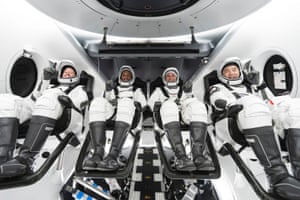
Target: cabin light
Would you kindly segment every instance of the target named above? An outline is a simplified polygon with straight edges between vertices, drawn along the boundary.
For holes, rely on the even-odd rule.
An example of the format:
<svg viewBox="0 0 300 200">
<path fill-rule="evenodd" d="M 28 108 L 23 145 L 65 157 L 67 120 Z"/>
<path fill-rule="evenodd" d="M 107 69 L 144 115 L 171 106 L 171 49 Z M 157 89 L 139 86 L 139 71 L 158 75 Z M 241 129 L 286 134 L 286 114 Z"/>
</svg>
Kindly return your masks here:
<svg viewBox="0 0 300 200">
<path fill-rule="evenodd" d="M 201 60 L 202 65 L 203 64 L 207 64 L 209 61 L 208 57 L 203 57 Z"/>
</svg>

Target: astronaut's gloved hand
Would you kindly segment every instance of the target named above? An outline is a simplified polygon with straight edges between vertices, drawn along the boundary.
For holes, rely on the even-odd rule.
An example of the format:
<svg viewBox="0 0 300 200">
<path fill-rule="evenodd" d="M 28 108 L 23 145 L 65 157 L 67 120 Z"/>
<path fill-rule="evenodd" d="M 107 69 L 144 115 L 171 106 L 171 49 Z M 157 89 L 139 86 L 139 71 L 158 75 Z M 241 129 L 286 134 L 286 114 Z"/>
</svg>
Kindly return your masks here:
<svg viewBox="0 0 300 200">
<path fill-rule="evenodd" d="M 216 108 L 219 110 L 225 110 L 227 105 L 227 101 L 223 99 L 217 99 L 214 104 L 215 104 Z"/>
<path fill-rule="evenodd" d="M 116 82 L 112 80 L 108 80 L 106 83 L 106 91 L 108 92 L 113 90 L 116 86 Z"/>
<path fill-rule="evenodd" d="M 234 117 L 243 109 L 243 105 L 239 104 L 234 104 L 236 105 L 230 105 L 227 109 L 227 116 L 230 117 Z"/>
<path fill-rule="evenodd" d="M 58 98 L 58 100 L 61 104 L 62 105 L 67 108 L 71 108 L 73 107 L 73 103 L 69 96 L 63 95 L 59 95 Z"/>
<path fill-rule="evenodd" d="M 183 88 L 182 88 L 185 93 L 191 93 L 192 91 L 192 85 L 193 87 L 192 81 L 189 80 L 185 82 L 183 86 Z"/>
<path fill-rule="evenodd" d="M 48 68 L 44 68 L 43 71 L 43 79 L 46 80 L 51 80 L 51 78 L 55 77 L 56 73 L 56 71 L 54 67 L 46 67 Z"/>
</svg>

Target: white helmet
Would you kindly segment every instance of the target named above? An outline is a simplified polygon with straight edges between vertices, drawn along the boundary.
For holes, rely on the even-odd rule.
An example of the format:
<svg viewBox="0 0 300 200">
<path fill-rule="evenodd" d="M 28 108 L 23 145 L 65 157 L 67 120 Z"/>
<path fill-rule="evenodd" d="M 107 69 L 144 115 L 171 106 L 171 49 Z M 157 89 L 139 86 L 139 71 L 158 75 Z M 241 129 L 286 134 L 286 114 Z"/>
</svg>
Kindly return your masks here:
<svg viewBox="0 0 300 200">
<path fill-rule="evenodd" d="M 237 85 L 242 83 L 244 79 L 244 77 L 242 71 L 242 65 L 240 59 L 236 57 L 232 57 L 227 59 L 226 59 L 218 70 L 217 73 L 218 79 L 222 82 L 228 85 Z M 231 64 L 235 65 L 239 68 L 240 74 L 240 76 L 236 79 L 232 80 L 228 79 L 223 76 L 223 71 L 226 66 L 231 65 Z"/>
<path fill-rule="evenodd" d="M 62 60 L 57 63 L 58 78 L 57 76 L 57 78 L 58 82 L 62 84 L 74 84 L 79 82 L 80 78 L 79 79 L 80 75 L 79 71 L 75 66 L 75 65 L 72 61 L 68 60 Z M 69 78 L 63 78 L 63 73 L 66 68 L 72 68 L 75 72 L 75 77 Z"/>
<path fill-rule="evenodd" d="M 118 76 L 118 81 L 120 85 L 121 86 L 130 86 L 134 83 L 135 79 L 135 73 L 132 67 L 128 65 L 124 65 L 120 68 Z M 124 71 L 128 71 L 130 72 L 132 77 L 131 80 L 127 81 L 125 81 L 121 80 L 121 76 Z"/>
<path fill-rule="evenodd" d="M 178 85 L 179 83 L 179 70 L 178 72 L 177 68 L 173 67 L 168 67 L 170 68 L 166 68 L 163 73 L 162 75 L 162 79 L 165 86 L 170 87 L 174 87 Z M 174 82 L 167 82 L 166 79 L 166 74 L 170 72 L 173 72 L 176 76 L 176 81 Z"/>
</svg>

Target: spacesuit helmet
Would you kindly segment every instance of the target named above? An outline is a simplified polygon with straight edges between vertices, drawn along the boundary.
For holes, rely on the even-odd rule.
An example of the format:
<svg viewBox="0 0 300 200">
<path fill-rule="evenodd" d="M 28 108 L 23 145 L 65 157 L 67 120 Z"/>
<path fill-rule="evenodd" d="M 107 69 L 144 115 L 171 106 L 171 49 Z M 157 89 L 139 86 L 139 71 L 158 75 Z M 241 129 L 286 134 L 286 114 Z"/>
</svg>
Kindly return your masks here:
<svg viewBox="0 0 300 200">
<path fill-rule="evenodd" d="M 80 78 L 80 74 L 79 70 L 78 70 L 73 62 L 69 60 L 61 60 L 61 61 L 57 63 L 57 67 L 58 75 L 57 79 L 59 83 L 69 85 L 75 84 L 79 82 Z"/>
<path fill-rule="evenodd" d="M 242 83 L 244 79 L 244 77 L 242 71 L 242 65 L 240 59 L 236 57 L 232 57 L 227 59 L 222 63 L 222 64 L 220 68 L 218 69 L 217 74 L 219 80 L 224 83 L 228 85 L 237 85 Z"/>
<path fill-rule="evenodd" d="M 177 68 L 173 67 L 170 67 L 165 69 L 162 75 L 162 79 L 165 86 L 169 87 L 173 87 L 178 86 L 179 82 L 179 70 L 178 72 Z"/>
<path fill-rule="evenodd" d="M 118 77 L 118 81 L 120 85 L 120 86 L 127 87 L 125 86 L 130 86 L 134 83 L 135 79 L 135 73 L 132 67 L 128 65 L 124 65 L 120 68 Z"/>
</svg>

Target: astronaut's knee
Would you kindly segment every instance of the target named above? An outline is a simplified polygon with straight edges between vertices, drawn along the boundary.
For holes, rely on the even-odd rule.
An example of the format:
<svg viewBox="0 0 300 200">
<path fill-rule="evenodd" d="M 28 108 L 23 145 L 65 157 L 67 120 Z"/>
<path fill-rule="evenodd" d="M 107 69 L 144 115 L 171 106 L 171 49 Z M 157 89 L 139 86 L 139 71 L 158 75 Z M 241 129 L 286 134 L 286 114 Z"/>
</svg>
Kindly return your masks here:
<svg viewBox="0 0 300 200">
<path fill-rule="evenodd" d="M 173 101 L 165 101 L 162 105 L 160 111 L 161 119 L 164 125 L 170 122 L 179 121 L 179 110 L 177 104 Z"/>
<path fill-rule="evenodd" d="M 95 98 L 91 103 L 89 110 L 89 120 L 90 122 L 101 121 L 106 121 L 106 119 L 108 119 L 113 115 L 114 111 L 114 109 L 105 98 L 99 97 L 97 98 Z"/>
<path fill-rule="evenodd" d="M 188 106 L 184 108 L 183 106 L 182 111 L 182 115 L 183 121 L 187 124 L 188 124 L 193 121 L 201 122 L 206 123 L 207 123 L 207 116 L 208 116 L 206 108 L 204 104 L 200 102 L 196 101 L 194 102 L 193 102 Z"/>
<path fill-rule="evenodd" d="M 129 124 L 131 124 L 135 113 L 135 108 L 133 99 L 125 98 L 123 98 L 118 100 L 117 110 L 116 119 L 117 121 L 121 121 L 125 122 Z"/>
<path fill-rule="evenodd" d="M 12 118 L 19 118 L 20 115 L 23 107 L 26 107 L 26 103 L 21 97 L 11 94 L 0 94 L 0 115 L 3 119 L 3 117 Z"/>
<path fill-rule="evenodd" d="M 32 115 L 36 115 L 43 116 L 54 119 L 58 119 L 62 113 L 63 109 L 63 107 L 58 100 L 58 95 L 60 94 L 47 94 L 49 95 L 44 95 L 37 99 L 36 104 L 35 102 L 34 109 Z"/>
<path fill-rule="evenodd" d="M 272 120 L 270 111 L 268 107 L 262 102 L 253 102 L 250 104 L 243 104 L 243 110 L 239 112 L 238 117 L 239 124 L 240 124 L 242 129 L 248 129 L 266 126 L 272 126 Z"/>
</svg>

